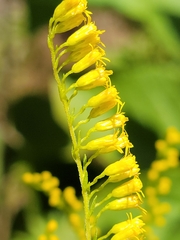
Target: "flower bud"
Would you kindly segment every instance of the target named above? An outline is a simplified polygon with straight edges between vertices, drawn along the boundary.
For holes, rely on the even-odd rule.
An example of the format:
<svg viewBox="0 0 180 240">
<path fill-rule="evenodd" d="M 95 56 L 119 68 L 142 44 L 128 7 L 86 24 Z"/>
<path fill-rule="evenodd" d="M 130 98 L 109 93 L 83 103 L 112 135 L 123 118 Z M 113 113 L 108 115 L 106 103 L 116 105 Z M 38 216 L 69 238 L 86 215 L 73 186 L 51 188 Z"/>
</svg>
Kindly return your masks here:
<svg viewBox="0 0 180 240">
<path fill-rule="evenodd" d="M 129 142 L 128 135 L 124 132 L 122 132 L 120 136 L 119 135 L 118 140 L 116 144 L 118 150 L 118 147 L 123 148 L 127 148 L 125 147 L 132 148 L 133 147 L 132 143 Z"/>
<path fill-rule="evenodd" d="M 87 39 L 90 45 L 92 42 L 92 35 L 94 39 L 95 38 L 100 34 L 102 34 L 104 31 L 97 30 L 97 26 L 93 23 L 92 22 L 83 26 L 72 34 L 63 45 L 66 46 L 72 46 L 80 44 L 84 43 L 82 42 Z"/>
<path fill-rule="evenodd" d="M 108 102 L 103 103 L 95 108 L 93 108 L 90 112 L 90 113 L 88 117 L 89 119 L 91 118 L 95 118 L 102 115 L 107 112 L 111 109 L 115 107 L 116 106 L 118 102 L 117 103 L 117 99 L 112 99 Z"/>
<path fill-rule="evenodd" d="M 104 86 L 108 85 L 108 84 L 110 80 L 108 76 L 112 74 L 112 71 L 110 70 L 105 70 L 103 66 L 102 67 L 98 67 L 94 70 L 92 70 L 82 76 L 78 79 L 74 85 L 78 90 L 87 90 L 100 86 Z"/>
<path fill-rule="evenodd" d="M 79 26 L 85 19 L 84 15 L 83 14 L 79 14 L 74 16 L 73 15 L 70 19 L 66 19 L 68 20 L 62 22 L 58 22 L 55 26 L 54 31 L 54 33 L 62 33 L 70 30 L 74 28 Z"/>
<path fill-rule="evenodd" d="M 84 146 L 80 147 L 83 149 L 92 150 L 99 150 L 103 148 L 107 148 L 106 147 L 111 145 L 115 143 L 113 142 L 115 142 L 117 138 L 116 135 L 112 134 L 110 135 L 109 135 L 99 138 L 96 139 L 91 141 Z"/>
<path fill-rule="evenodd" d="M 117 240 L 132 239 L 130 238 L 135 239 L 135 238 L 140 239 L 137 237 L 146 231 L 142 228 L 145 225 L 143 221 L 139 218 L 142 216 L 139 216 L 132 219 L 128 219 L 128 220 L 114 225 L 110 231 L 108 232 L 116 234 L 110 239 L 113 240 Z"/>
<path fill-rule="evenodd" d="M 110 176 L 122 173 L 123 172 L 125 172 L 132 169 L 133 167 L 137 165 L 136 162 L 135 156 L 130 154 L 130 155 L 127 156 L 118 161 L 115 162 L 107 166 L 104 171 L 105 175 Z"/>
<path fill-rule="evenodd" d="M 116 99 L 118 100 L 119 98 L 117 90 L 113 85 L 112 87 L 110 87 L 101 92 L 95 96 L 91 97 L 88 102 L 87 105 L 88 107 L 92 107 L 95 108 L 102 104 L 106 102 L 108 102 L 112 100 L 116 100 Z"/>
<path fill-rule="evenodd" d="M 67 53 L 68 52 L 76 52 L 83 51 L 87 48 L 91 50 L 87 51 L 89 52 L 93 49 L 98 46 L 99 43 L 101 43 L 100 38 L 97 34 L 91 34 L 91 36 L 90 36 L 83 41 L 75 45 L 69 46 L 66 48 Z M 60 48 L 66 47 L 66 42 L 60 46 L 62 47 Z"/>
<path fill-rule="evenodd" d="M 117 140 L 112 143 L 114 144 L 111 144 L 105 148 L 103 148 L 101 149 L 101 153 L 106 153 L 111 152 L 116 150 L 120 152 L 121 153 L 123 153 L 123 149 L 125 148 L 128 149 L 133 147 L 132 143 L 130 143 L 127 135 L 123 132 L 122 132 L 120 136 L 116 139 Z"/>
<path fill-rule="evenodd" d="M 139 195 L 133 194 L 135 195 L 133 195 L 126 197 L 118 199 L 115 200 L 108 203 L 105 207 L 106 210 L 120 210 L 134 208 L 139 208 L 141 203 L 142 203 L 142 202 Z"/>
<path fill-rule="evenodd" d="M 63 64 L 63 66 L 64 66 L 69 63 L 73 62 L 77 62 L 79 61 L 89 53 L 92 51 L 92 46 L 88 45 L 83 48 L 81 46 L 79 49 L 75 49 L 75 47 L 71 52 L 71 49 L 67 49 L 67 52 L 70 51 L 70 54 L 67 59 Z"/>
<path fill-rule="evenodd" d="M 85 0 L 63 0 L 56 8 L 54 12 L 53 17 L 57 23 L 58 20 L 60 22 L 67 21 L 67 20 L 72 18 L 72 16 L 75 16 L 81 13 L 85 12 L 87 5 L 87 1 Z"/>
<path fill-rule="evenodd" d="M 102 153 L 106 153 L 111 152 L 115 150 L 117 150 L 122 153 L 123 153 L 123 151 L 122 149 L 127 147 L 131 147 L 132 144 L 129 141 L 127 136 L 124 136 L 124 135 L 123 131 L 120 136 L 121 137 L 117 137 L 117 134 L 119 133 L 113 134 L 112 134 L 96 139 L 91 141 L 84 146 L 81 147 L 82 149 L 93 150 L 93 151 L 98 150 Z"/>
<path fill-rule="evenodd" d="M 96 47 L 94 50 L 93 48 L 91 52 L 90 52 L 84 57 L 72 66 L 72 70 L 71 68 L 72 73 L 78 73 L 84 70 L 92 65 L 98 61 L 101 61 L 102 57 L 103 56 L 105 55 L 105 51 L 101 48 L 100 47 Z"/>
<path fill-rule="evenodd" d="M 140 169 L 138 164 L 134 164 L 136 165 L 131 169 L 127 171 L 119 173 L 120 174 L 111 175 L 109 176 L 108 181 L 109 182 L 118 182 L 123 180 L 134 176 L 138 176 L 139 174 Z"/>
<path fill-rule="evenodd" d="M 112 196 L 114 197 L 118 197 L 118 198 L 133 194 L 134 193 L 141 192 L 142 186 L 143 186 L 141 180 L 138 178 L 134 178 L 126 182 L 118 187 L 115 188 L 112 192 Z"/>
<path fill-rule="evenodd" d="M 109 130 L 111 129 L 120 127 L 124 125 L 127 120 L 128 122 L 128 118 L 123 115 L 125 114 L 121 113 L 118 113 L 113 116 L 105 120 L 101 121 L 97 123 L 96 124 L 94 127 L 95 130 L 98 131 L 102 131 Z"/>
<path fill-rule="evenodd" d="M 130 237 L 132 236 L 130 235 L 129 235 L 132 229 L 132 231 L 137 234 L 135 235 L 137 236 L 142 232 L 143 232 L 145 231 L 141 228 L 145 225 L 144 222 L 139 218 L 142 216 L 138 216 L 134 218 L 133 219 L 131 215 L 130 214 L 130 219 L 129 219 L 126 221 L 118 223 L 113 226 L 109 232 L 112 234 L 112 233 L 116 234 L 121 232 L 122 235 L 123 233 L 123 231 L 126 235 L 128 231 L 129 232 L 128 236 Z M 135 236 L 133 235 L 132 235 L 133 238 Z M 123 240 L 126 238 L 122 238 Z"/>
</svg>

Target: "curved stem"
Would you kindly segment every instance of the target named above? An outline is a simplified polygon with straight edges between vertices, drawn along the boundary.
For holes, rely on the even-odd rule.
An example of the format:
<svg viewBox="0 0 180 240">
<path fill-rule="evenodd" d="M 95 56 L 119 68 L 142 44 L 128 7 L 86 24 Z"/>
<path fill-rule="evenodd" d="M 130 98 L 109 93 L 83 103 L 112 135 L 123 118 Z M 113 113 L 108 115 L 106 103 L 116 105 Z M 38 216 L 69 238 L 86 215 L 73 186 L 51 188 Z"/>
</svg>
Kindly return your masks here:
<svg viewBox="0 0 180 240">
<path fill-rule="evenodd" d="M 70 115 L 69 106 L 69 102 L 66 95 L 67 90 L 66 89 L 64 81 L 61 80 L 58 73 L 56 66 L 56 59 L 54 47 L 53 42 L 53 38 L 51 33 L 49 33 L 48 40 L 48 45 L 50 49 L 51 55 L 52 64 L 53 68 L 54 76 L 58 85 L 58 89 L 60 98 L 63 104 L 67 120 L 68 125 L 73 147 L 73 157 L 76 163 L 79 175 L 80 182 L 82 190 L 82 194 L 84 206 L 85 222 L 85 226 L 86 238 L 87 240 L 91 240 L 91 234 L 90 221 L 89 200 L 89 188 L 87 188 L 88 179 L 87 172 L 87 171 L 83 169 L 81 158 L 79 150 L 79 147 L 72 122 L 72 119 L 74 119 L 74 117 Z"/>
<path fill-rule="evenodd" d="M 95 207 L 98 207 L 99 206 L 106 201 L 112 197 L 112 194 L 111 193 L 107 195 L 103 200 L 98 203 L 96 203 Z"/>
<path fill-rule="evenodd" d="M 89 199 L 90 198 L 91 199 L 94 194 L 100 191 L 109 183 L 108 178 L 100 187 L 91 192 Z M 91 184 L 90 183 L 90 185 L 91 185 Z"/>
<path fill-rule="evenodd" d="M 101 178 L 105 177 L 105 175 L 103 171 L 102 173 L 94 178 L 92 182 L 89 183 L 89 186 L 92 186 L 98 182 L 98 180 L 103 179 Z"/>
</svg>

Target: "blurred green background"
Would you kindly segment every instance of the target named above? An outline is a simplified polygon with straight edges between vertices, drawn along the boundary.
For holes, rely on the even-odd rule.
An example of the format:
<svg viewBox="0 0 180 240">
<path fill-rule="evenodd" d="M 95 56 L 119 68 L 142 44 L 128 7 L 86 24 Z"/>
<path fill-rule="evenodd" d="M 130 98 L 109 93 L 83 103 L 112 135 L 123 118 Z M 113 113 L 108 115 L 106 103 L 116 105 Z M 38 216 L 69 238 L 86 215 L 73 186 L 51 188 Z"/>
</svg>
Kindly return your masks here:
<svg viewBox="0 0 180 240">
<path fill-rule="evenodd" d="M 42 0 L 15 0 L 11 1 L 1 0 L 0 9 L 0 150 L 0 239 L 7 240 L 35 239 L 44 227 L 45 221 L 51 215 L 56 218 L 57 212 L 50 211 L 46 197 L 27 188 L 21 183 L 21 175 L 26 171 L 38 171 L 48 170 L 60 179 L 62 189 L 69 185 L 74 186 L 80 195 L 80 189 L 76 167 L 72 161 L 70 153 L 70 143 L 66 123 L 61 106 L 58 100 L 58 95 L 52 73 L 50 54 L 46 42 L 48 31 L 48 21 L 59 1 L 55 0 L 48 1 Z M 111 61 L 106 67 L 113 70 L 112 82 L 116 85 L 122 99 L 125 103 L 124 110 L 129 118 L 127 129 L 131 141 L 135 146 L 132 151 L 136 156 L 142 170 L 147 170 L 155 156 L 154 141 L 165 136 L 166 127 L 173 126 L 180 130 L 180 0 L 89 0 L 89 7 L 93 14 L 93 18 L 99 29 L 107 29 L 102 36 L 102 41 L 106 44 L 107 56 Z M 90 168 L 90 178 L 95 177 L 106 163 L 96 162 Z M 85 91 L 76 104 L 81 104 L 88 97 Z M 65 228 L 67 224 L 62 213 L 61 221 Z M 73 233 L 69 232 L 69 239 L 74 239 Z M 61 35 L 59 40 L 64 41 Z M 28 204 L 34 200 L 34 204 Z M 164 235 L 163 240 L 167 239 Z"/>
</svg>

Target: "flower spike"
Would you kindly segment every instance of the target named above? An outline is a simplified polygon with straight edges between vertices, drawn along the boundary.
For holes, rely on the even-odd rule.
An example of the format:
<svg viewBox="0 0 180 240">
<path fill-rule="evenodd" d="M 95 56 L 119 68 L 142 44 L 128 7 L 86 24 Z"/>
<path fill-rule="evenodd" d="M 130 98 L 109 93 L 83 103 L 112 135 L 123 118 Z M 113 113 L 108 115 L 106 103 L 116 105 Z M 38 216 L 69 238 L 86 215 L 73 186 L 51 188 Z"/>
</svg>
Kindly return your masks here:
<svg viewBox="0 0 180 240">
<path fill-rule="evenodd" d="M 72 156 L 77 166 L 82 192 L 85 227 L 83 235 L 80 239 L 92 240 L 102 240 L 112 235 L 112 240 L 131 239 L 143 239 L 144 230 L 143 229 L 144 224 L 140 216 L 133 218 L 129 212 L 129 220 L 115 224 L 105 236 L 99 236 L 99 231 L 98 220 L 106 210 L 115 211 L 128 210 L 134 208 L 139 208 L 144 214 L 145 210 L 141 208 L 142 198 L 144 196 L 142 192 L 142 183 L 139 177 L 140 169 L 135 157 L 130 151 L 133 146 L 125 129 L 125 126 L 128 119 L 122 111 L 124 103 L 122 102 L 117 89 L 111 82 L 110 76 L 114 72 L 111 70 L 107 70 L 105 61 L 110 61 L 106 56 L 103 44 L 100 37 L 104 30 L 99 30 L 94 22 L 91 21 L 91 13 L 87 9 L 87 0 L 63 0 L 56 8 L 49 24 L 48 44 L 51 54 L 52 64 L 55 78 L 58 84 L 59 95 L 64 107 L 72 143 Z M 50 194 L 50 204 L 62 208 L 67 204 L 74 212 L 70 213 L 69 219 L 77 231 L 79 237 L 81 229 L 76 226 L 82 226 L 81 215 L 77 216 L 77 212 L 81 209 L 82 205 L 75 195 L 75 189 L 68 187 L 63 191 L 57 191 L 57 189 L 51 189 Z M 88 175 L 88 166 L 98 158 L 102 154 L 113 152 L 118 151 L 122 157 L 117 161 L 113 161 L 103 171 L 90 182 Z M 91 96 L 87 102 L 75 108 L 72 104 L 73 100 L 79 96 L 80 91 L 88 91 Z M 61 45 L 55 47 L 54 39 L 58 34 L 69 31 L 73 31 Z M 110 182 L 114 187 L 105 198 L 101 199 L 101 190 L 105 188 Z M 68 77 L 72 74 L 77 77 L 77 80 L 69 86 L 68 81 Z M 104 117 L 105 113 L 109 113 L 112 110 L 110 117 Z M 97 89 L 98 93 L 93 96 L 93 89 Z M 88 123 L 92 121 L 94 125 L 89 128 Z M 102 183 L 96 185 L 101 178 Z M 82 126 L 87 129 L 82 131 Z M 118 187 L 113 184 L 119 183 Z M 61 60 L 66 56 L 66 60 Z M 97 137 L 98 132 L 101 136 Z M 97 211 L 94 217 L 94 211 Z M 66 202 L 62 202 L 61 198 Z"/>
</svg>

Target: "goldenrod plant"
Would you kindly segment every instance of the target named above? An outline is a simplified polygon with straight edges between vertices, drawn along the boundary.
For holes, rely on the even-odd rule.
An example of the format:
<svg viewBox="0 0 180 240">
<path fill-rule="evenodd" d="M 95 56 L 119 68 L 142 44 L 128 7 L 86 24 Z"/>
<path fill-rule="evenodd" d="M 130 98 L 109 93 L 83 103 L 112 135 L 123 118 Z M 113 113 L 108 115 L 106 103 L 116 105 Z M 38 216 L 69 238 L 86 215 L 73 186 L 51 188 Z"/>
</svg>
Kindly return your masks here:
<svg viewBox="0 0 180 240">
<path fill-rule="evenodd" d="M 52 17 L 49 22 L 48 46 L 50 50 L 54 77 L 56 81 L 60 99 L 63 105 L 72 144 L 72 157 L 76 163 L 82 192 L 82 199 L 77 197 L 75 189 L 71 186 L 61 189 L 60 181 L 47 170 L 40 173 L 24 173 L 23 181 L 47 195 L 49 205 L 65 213 L 78 239 L 83 240 L 107 240 L 144 239 L 155 240 L 160 239 L 153 231 L 153 226 L 163 227 L 166 223 L 165 215 L 171 211 L 171 204 L 167 201 L 162 201 L 161 196 L 166 196 L 171 191 L 172 180 L 166 175 L 166 171 L 171 168 L 177 168 L 179 164 L 179 153 L 176 145 L 180 143 L 180 133 L 174 128 L 168 129 L 166 140 L 160 140 L 156 141 L 157 158 L 152 164 L 147 173 L 145 191 L 146 199 L 142 208 L 144 195 L 142 191 L 143 184 L 139 177 L 140 169 L 135 156 L 131 152 L 132 144 L 125 128 L 128 118 L 123 111 L 124 102 L 120 98 L 118 91 L 111 81 L 110 77 L 114 72 L 106 68 L 106 64 L 109 60 L 106 55 L 103 44 L 100 37 L 104 30 L 99 30 L 91 18 L 91 13 L 87 8 L 87 0 L 63 0 L 56 8 Z M 56 232 L 59 223 L 54 219 L 50 219 L 38 240 L 62 240 Z M 107 155 L 113 160 L 101 172 L 91 180 L 89 176 L 89 166 Z M 107 211 L 118 212 L 120 217 L 126 212 L 126 220 L 121 218 L 108 229 L 101 229 L 101 220 L 107 217 Z M 83 90 L 90 98 L 77 107 L 74 103 Z M 64 34 L 65 39 L 63 43 L 58 43 L 59 34 Z M 113 152 L 118 152 L 119 159 L 114 158 Z M 70 83 L 69 79 L 72 75 L 75 81 Z"/>
<path fill-rule="evenodd" d="M 179 189 L 180 175 L 179 157 L 180 143 L 179 138 L 180 80 L 180 38 L 179 30 L 180 12 L 180 0 L 153 1 L 125 0 L 89 0 L 88 5 L 94 12 L 92 16 L 86 7 L 86 1 L 76 2 L 72 1 L 15 1 L 4 1 L 1 5 L 0 24 L 2 32 L 0 40 L 0 75 L 0 196 L 0 240 L 85 240 L 88 232 L 92 240 L 115 239 L 180 240 L 180 193 Z M 55 76 L 57 84 L 52 75 L 50 52 L 47 46 L 48 21 L 51 15 L 49 38 Z M 58 89 L 66 110 L 66 115 L 59 97 Z M 53 15 L 53 8 L 62 2 Z M 171 125 L 178 129 L 169 128 L 165 138 L 165 131 Z M 146 209 L 146 215 L 141 212 L 142 208 Z M 158 139 L 162 139 L 157 141 L 154 148 L 153 142 Z M 80 177 L 82 188 L 82 195 L 79 178 Z M 146 194 L 144 199 L 141 190 Z M 69 129 L 73 140 L 72 144 Z M 107 62 L 111 57 L 111 63 Z M 22 183 L 22 177 L 26 184 Z"/>
<path fill-rule="evenodd" d="M 125 125 L 128 119 L 122 111 L 123 103 L 120 98 L 116 87 L 112 84 L 109 76 L 112 74 L 112 70 L 107 70 L 105 61 L 110 61 L 105 55 L 104 44 L 101 42 L 100 35 L 104 32 L 97 29 L 97 27 L 91 19 L 91 13 L 87 9 L 87 0 L 63 0 L 57 7 L 49 23 L 49 27 L 48 44 L 51 54 L 53 70 L 57 84 L 60 98 L 63 104 L 72 143 L 72 156 L 77 166 L 82 192 L 82 199 L 84 211 L 84 224 L 77 213 L 81 208 L 81 204 L 75 195 L 75 190 L 71 187 L 65 189 L 62 196 L 61 190 L 57 188 L 58 180 L 52 177 L 48 172 L 32 175 L 27 173 L 24 177 L 25 181 L 31 183 L 35 182 L 35 186 L 49 195 L 49 204 L 62 208 L 66 208 L 66 204 L 73 209 L 68 211 L 70 221 L 74 227 L 80 239 L 93 240 L 100 240 L 107 239 L 110 235 L 112 240 L 129 239 L 142 239 L 144 232 L 141 216 L 133 217 L 131 211 L 126 221 L 115 224 L 105 235 L 101 235 L 98 225 L 99 218 L 103 217 L 103 213 L 108 210 L 117 211 L 132 209 L 137 208 L 145 212 L 141 206 L 143 195 L 142 190 L 142 183 L 139 177 L 140 170 L 135 157 L 130 151 L 133 146 L 129 140 L 128 135 L 125 129 Z M 122 156 L 118 159 L 112 160 L 112 163 L 106 167 L 102 173 L 90 181 L 88 177 L 88 166 L 100 156 L 117 150 Z M 90 91 L 95 88 L 99 88 L 99 93 L 89 99 L 87 103 L 83 104 L 75 109 L 70 106 L 74 98 L 78 96 L 79 91 Z M 120 183 L 103 199 L 99 200 L 98 196 L 101 194 L 101 190 L 109 183 Z M 59 45 L 54 43 L 56 35 L 73 30 L 75 31 L 67 38 L 65 42 Z M 87 130 L 86 134 L 82 137 L 81 130 L 81 126 L 86 124 L 94 118 L 96 121 L 94 126 Z M 78 74 L 77 81 L 68 87 L 66 79 L 72 74 Z M 103 136 L 89 140 L 90 136 L 95 132 L 103 132 Z M 104 114 L 110 111 L 111 109 L 113 114 L 108 118 L 104 119 Z M 100 179 L 104 179 L 103 183 L 98 184 Z M 66 73 L 66 65 L 70 68 Z M 86 117 L 83 116 L 86 111 Z"/>
<path fill-rule="evenodd" d="M 160 139 L 155 142 L 156 154 L 156 158 L 152 163 L 148 171 L 144 176 L 146 198 L 145 197 L 144 205 L 148 212 L 142 215 L 142 220 L 141 220 L 139 216 L 133 218 L 131 213 L 128 214 L 129 219 L 127 221 L 123 221 L 116 224 L 109 230 L 107 234 L 98 238 L 100 240 L 106 239 L 118 230 L 119 234 L 116 239 L 127 239 L 126 231 L 133 230 L 133 236 L 136 230 L 137 231 L 136 227 L 139 228 L 138 223 L 143 224 L 143 220 L 145 224 L 144 228 L 145 230 L 145 239 L 150 240 L 159 240 L 164 239 L 165 234 L 169 240 L 168 236 L 165 230 L 169 224 L 169 217 L 173 223 L 172 216 L 176 213 L 173 213 L 178 206 L 176 201 L 179 201 L 176 195 L 171 200 L 171 195 L 173 195 L 172 190 L 178 192 L 173 185 L 175 181 L 174 176 L 179 175 L 179 163 L 180 133 L 175 127 L 169 127 L 167 131 L 165 139 Z M 48 201 L 50 206 L 62 211 L 67 215 L 70 223 L 74 231 L 80 239 L 86 239 L 84 228 L 84 220 L 82 216 L 83 202 L 76 197 L 75 189 L 71 186 L 67 187 L 62 191 L 59 187 L 59 180 L 46 170 L 41 173 L 25 173 L 23 176 L 23 181 L 32 186 L 36 190 L 44 192 L 48 197 Z M 122 168 L 125 163 L 130 166 L 133 162 L 124 158 L 119 161 L 106 167 L 102 174 L 96 177 L 94 181 L 98 181 L 105 173 L 109 180 L 113 183 L 122 179 L 126 180 L 127 173 L 115 173 Z M 58 225 L 57 221 L 53 219 L 50 219 L 43 234 L 39 235 L 38 240 L 59 240 L 59 235 L 56 235 L 55 231 Z M 127 184 L 123 184 L 118 188 L 113 189 L 102 201 L 105 201 L 115 195 L 120 189 L 126 191 L 123 187 Z M 91 226 L 94 226 L 94 224 L 98 215 L 94 216 L 89 217 Z M 101 189 L 110 181 L 105 181 L 100 187 L 91 192 L 100 192 L 99 189 Z M 139 171 L 138 165 L 132 169 L 136 175 Z M 92 230 L 92 236 L 94 236 L 94 230 L 100 232 L 97 226 Z M 175 234 L 176 240 L 179 236 Z M 131 179 L 129 183 L 135 180 Z M 138 178 L 134 181 L 140 181 Z M 172 206 L 174 202 L 176 206 Z M 168 173 L 172 170 L 171 174 Z M 129 184 L 129 190 L 131 187 Z M 176 218 L 175 221 L 175 226 L 176 224 Z M 177 173 L 174 172 L 175 169 Z M 133 237 L 129 239 L 134 239 Z"/>
</svg>

